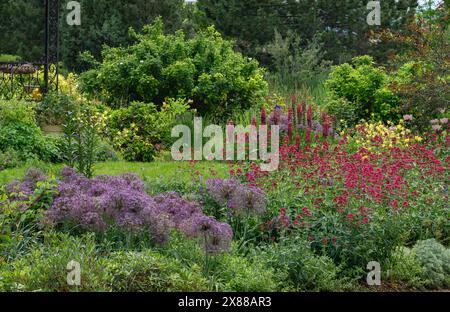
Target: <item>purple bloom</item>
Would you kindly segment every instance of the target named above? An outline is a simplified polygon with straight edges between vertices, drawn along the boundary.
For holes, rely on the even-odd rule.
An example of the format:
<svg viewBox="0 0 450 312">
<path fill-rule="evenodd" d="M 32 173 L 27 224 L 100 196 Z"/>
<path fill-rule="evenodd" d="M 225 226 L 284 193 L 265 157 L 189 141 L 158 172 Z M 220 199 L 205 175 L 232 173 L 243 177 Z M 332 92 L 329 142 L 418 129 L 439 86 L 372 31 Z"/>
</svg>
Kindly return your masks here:
<svg viewBox="0 0 450 312">
<path fill-rule="evenodd" d="M 252 213 L 260 214 L 264 213 L 266 206 L 266 198 L 264 192 L 260 189 L 256 187 L 242 184 L 233 179 L 211 179 L 206 181 L 207 188 L 209 193 L 213 199 L 217 203 L 223 206 L 227 206 L 234 215 L 248 215 Z"/>
<path fill-rule="evenodd" d="M 267 204 L 265 195 L 263 191 L 257 187 L 245 185 L 241 185 L 240 187 L 236 189 L 233 195 L 228 203 L 228 207 L 233 211 L 235 215 L 248 215 L 252 213 L 258 214 L 262 214 L 265 212 Z"/>
<path fill-rule="evenodd" d="M 206 252 L 212 254 L 216 254 L 222 251 L 229 250 L 233 234 L 231 227 L 226 223 L 220 222 L 210 217 L 203 215 L 196 215 L 190 219 L 190 221 L 185 224 L 185 233 L 192 237 L 197 237 L 202 244 Z"/>
<path fill-rule="evenodd" d="M 38 182 L 44 181 L 49 178 L 43 174 L 39 169 L 31 168 L 26 171 L 24 179 L 22 182 L 18 181 L 14 181 L 10 183 L 6 186 L 6 192 L 11 200 L 25 200 L 34 193 L 34 191 L 37 187 Z M 11 193 L 16 193 L 17 195 L 12 196 Z"/>
<path fill-rule="evenodd" d="M 210 179 L 206 181 L 207 189 L 212 198 L 220 205 L 226 205 L 231 198 L 234 192 L 239 185 L 239 182 L 234 179 Z"/>
<path fill-rule="evenodd" d="M 144 184 L 135 174 L 125 174 L 117 177 L 102 175 L 92 179 L 77 174 L 69 168 L 64 168 L 62 174 L 64 180 L 58 185 L 58 193 L 51 208 L 45 214 L 46 220 L 54 224 L 69 222 L 89 230 L 102 231 L 113 225 L 122 229 L 133 232 L 144 230 L 148 231 L 155 242 L 160 243 L 166 242 L 172 229 L 176 229 L 190 236 L 200 235 L 194 226 L 194 221 L 203 218 L 208 218 L 203 213 L 201 207 L 198 203 L 185 200 L 175 192 L 170 192 L 153 197 L 144 192 Z M 230 236 L 225 225 L 210 218 L 214 224 L 212 232 L 208 234 L 208 252 L 225 245 L 224 240 Z M 222 238 L 216 238 L 220 233 Z"/>
</svg>

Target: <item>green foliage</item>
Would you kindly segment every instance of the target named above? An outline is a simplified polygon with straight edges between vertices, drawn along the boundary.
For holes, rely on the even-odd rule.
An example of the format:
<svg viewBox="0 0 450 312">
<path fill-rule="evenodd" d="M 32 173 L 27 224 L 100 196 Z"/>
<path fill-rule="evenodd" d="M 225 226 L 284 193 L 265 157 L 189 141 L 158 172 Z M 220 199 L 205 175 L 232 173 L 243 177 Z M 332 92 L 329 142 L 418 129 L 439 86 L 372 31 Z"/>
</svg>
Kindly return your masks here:
<svg viewBox="0 0 450 312">
<path fill-rule="evenodd" d="M 18 167 L 22 163 L 21 160 L 21 156 L 19 152 L 11 148 L 9 148 L 4 151 L 0 151 L 0 171 L 10 168 Z"/>
<path fill-rule="evenodd" d="M 448 112 L 443 116 L 450 100 L 450 92 L 448 86 L 450 82 L 450 56 L 448 52 L 450 47 L 449 4 L 447 3 L 434 10 L 427 10 L 418 15 L 416 20 L 409 25 L 410 30 L 407 35 L 389 33 L 382 38 L 389 42 L 395 42 L 406 43 L 407 49 L 393 60 L 395 70 L 397 70 L 391 87 L 401 100 L 401 109 L 403 114 L 409 114 L 413 115 L 412 125 L 419 131 L 430 130 L 430 120 L 437 118 L 448 117 Z"/>
<path fill-rule="evenodd" d="M 381 59 L 386 60 L 387 52 L 391 46 L 381 44 L 373 45 L 369 44 L 366 34 L 370 31 L 378 28 L 367 24 L 366 17 L 369 12 L 367 8 L 367 1 L 349 0 L 339 2 L 324 0 L 317 1 L 303 0 L 248 0 L 244 1 L 236 0 L 225 1 L 207 0 L 198 0 L 197 4 L 201 13 L 200 23 L 210 25 L 212 22 L 223 35 L 235 39 L 238 48 L 246 54 L 258 58 L 263 64 L 268 66 L 272 65 L 272 60 L 267 53 L 266 45 L 274 40 L 274 28 L 285 37 L 290 30 L 296 33 L 303 39 L 302 46 L 305 47 L 317 34 L 321 34 L 320 42 L 324 44 L 325 58 L 338 63 L 347 61 L 353 56 L 364 54 L 375 54 Z M 413 16 L 418 0 L 406 0 L 401 2 L 389 1 L 381 1 L 382 21 L 382 28 L 404 31 L 405 25 Z"/>
<path fill-rule="evenodd" d="M 285 239 L 277 243 L 263 247 L 261 252 L 257 255 L 266 262 L 268 266 L 274 268 L 277 276 L 281 281 L 289 283 L 290 286 L 297 290 L 330 291 L 337 291 L 342 290 L 350 286 L 350 282 L 339 277 L 341 270 L 335 265 L 331 259 L 326 256 L 316 256 L 310 248 L 308 244 L 296 238 Z"/>
<path fill-rule="evenodd" d="M 424 282 L 423 278 L 424 274 L 424 270 L 420 263 L 417 259 L 414 251 L 409 248 L 405 247 L 398 247 L 392 255 L 389 261 L 387 270 L 384 270 L 381 272 L 386 274 L 385 279 L 391 283 L 397 284 L 400 283 L 404 284 L 409 287 L 416 289 L 420 289 L 424 286 Z"/>
<path fill-rule="evenodd" d="M 171 128 L 174 123 L 176 117 L 184 112 L 188 109 L 188 104 L 181 100 L 167 99 L 162 105 L 160 111 L 153 103 L 147 103 L 133 102 L 127 107 L 115 110 L 111 114 L 109 121 L 109 132 L 116 148 L 121 152 L 124 159 L 131 161 L 152 161 L 158 151 L 165 147 L 166 149 L 171 141 Z"/>
<path fill-rule="evenodd" d="M 32 104 L 20 101 L 0 101 L 0 154 L 5 163 L 0 163 L 0 168 L 10 167 L 19 163 L 35 159 L 39 159 L 47 161 L 54 160 L 57 156 L 53 147 L 47 143 L 40 129 L 35 122 L 35 116 Z"/>
<path fill-rule="evenodd" d="M 14 187 L 7 193 L 0 189 L 0 256 L 8 260 L 14 259 L 26 253 L 33 244 L 41 238 L 43 227 L 43 214 L 51 205 L 56 192 L 57 183 L 55 179 L 51 178 L 46 180 L 34 181 L 33 186 L 34 190 L 29 194 L 25 194 L 18 185 Z M 33 169 L 29 169 L 26 175 L 29 179 L 36 172 L 40 172 Z"/>
<path fill-rule="evenodd" d="M 76 111 L 76 101 L 68 95 L 60 93 L 56 93 L 52 92 L 45 95 L 42 101 L 36 105 L 36 114 L 37 120 L 40 124 L 55 125 L 61 125 L 64 123 L 66 114 L 69 112 Z"/>
<path fill-rule="evenodd" d="M 168 244 L 162 252 L 179 260 L 185 266 L 197 268 L 201 266 L 204 275 L 209 281 L 212 288 L 217 291 L 247 291 L 251 292 L 262 291 L 277 291 L 281 286 L 283 277 L 279 278 L 271 268 L 266 266 L 263 258 L 250 256 L 246 257 L 236 252 L 236 245 L 234 245 L 230 253 L 225 253 L 210 257 L 206 263 L 204 253 L 199 245 L 193 240 L 187 239 L 178 233 L 173 233 Z"/>
<path fill-rule="evenodd" d="M 127 47 L 117 48 L 106 48 L 103 52 L 103 63 L 97 68 L 84 73 L 80 76 L 82 89 L 92 96 L 99 97 L 107 102 L 110 106 L 119 107 L 134 101 L 149 102 L 155 103 L 157 107 L 161 107 L 166 98 L 187 98 L 193 100 L 193 107 L 203 114 L 207 113 L 217 117 L 222 117 L 235 109 L 246 108 L 257 102 L 268 86 L 263 79 L 263 71 L 254 60 L 250 61 L 240 54 L 233 51 L 232 43 L 223 39 L 219 33 L 212 27 L 195 35 L 192 39 L 186 39 L 182 30 L 172 35 L 164 35 L 163 30 L 163 24 L 160 19 L 151 25 L 145 26 L 141 35 L 133 32 L 136 42 Z"/>
<path fill-rule="evenodd" d="M 0 62 L 16 62 L 21 60 L 21 58 L 19 56 L 6 54 L 0 54 Z"/>
<path fill-rule="evenodd" d="M 264 259 L 259 259 L 255 257 L 249 258 L 233 254 L 226 254 L 220 258 L 218 266 L 215 269 L 215 273 L 219 281 L 221 281 L 220 291 L 254 292 L 270 292 L 279 290 L 281 283 L 281 281 L 272 268 L 265 266 Z"/>
<path fill-rule="evenodd" d="M 399 117 L 399 100 L 392 91 L 388 90 L 388 85 L 389 79 L 383 68 L 374 66 L 373 58 L 367 55 L 353 58 L 352 63 L 347 63 L 334 67 L 331 72 L 329 78 L 325 83 L 329 100 L 327 108 L 331 114 L 336 115 L 339 120 L 346 126 L 352 126 L 358 121 L 362 119 L 368 120 L 397 121 Z"/>
<path fill-rule="evenodd" d="M 450 287 L 450 250 L 438 242 L 434 239 L 425 240 L 417 242 L 413 249 L 414 252 L 417 259 L 423 268 L 424 272 L 422 277 L 425 281 L 425 286 L 431 288 L 446 288 Z"/>
<path fill-rule="evenodd" d="M 50 233 L 45 235 L 43 244 L 38 245 L 28 253 L 7 265 L 0 273 L 0 288 L 4 291 L 57 291 L 61 292 L 74 291 L 106 291 L 102 283 L 102 279 L 104 272 L 104 268 L 102 259 L 96 249 L 94 234 L 89 234 L 79 237 L 73 237 L 66 234 Z M 81 275 L 81 286 L 72 286 L 68 285 L 67 280 L 68 271 L 67 267 L 70 261 L 76 261 L 80 263 Z"/>
<path fill-rule="evenodd" d="M 90 178 L 94 175 L 94 165 L 98 158 L 101 139 L 100 135 L 105 127 L 106 123 L 105 113 L 103 113 L 91 103 L 83 103 L 73 109 L 66 112 L 63 128 L 64 136 L 61 143 L 63 154 L 68 165 L 75 168 L 79 172 Z"/>
<path fill-rule="evenodd" d="M 296 33 L 289 31 L 284 38 L 280 33 L 276 31 L 274 41 L 268 45 L 267 50 L 270 55 L 273 59 L 273 71 L 269 75 L 269 81 L 278 90 L 282 89 L 287 90 L 298 90 L 305 86 L 316 87 L 321 81 L 321 77 L 325 78 L 329 62 L 323 61 L 322 44 L 319 44 L 318 37 L 314 37 L 304 49 L 301 40 Z"/>
<path fill-rule="evenodd" d="M 185 267 L 176 259 L 172 259 L 150 250 L 146 250 L 141 252 L 135 252 L 131 251 L 125 252 L 117 252 L 110 255 L 105 263 L 105 280 L 108 288 L 113 291 L 142 292 L 182 291 L 186 292 L 193 291 L 209 291 L 208 281 L 201 275 L 201 268 L 197 266 Z"/>
</svg>

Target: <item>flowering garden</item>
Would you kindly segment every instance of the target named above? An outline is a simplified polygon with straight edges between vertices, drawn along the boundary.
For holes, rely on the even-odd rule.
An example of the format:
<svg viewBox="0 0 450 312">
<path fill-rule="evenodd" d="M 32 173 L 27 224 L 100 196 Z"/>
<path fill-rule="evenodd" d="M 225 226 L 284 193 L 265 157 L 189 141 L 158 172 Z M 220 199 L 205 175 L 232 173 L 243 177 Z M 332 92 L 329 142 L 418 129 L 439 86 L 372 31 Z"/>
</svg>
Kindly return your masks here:
<svg viewBox="0 0 450 312">
<path fill-rule="evenodd" d="M 424 43 L 393 58 L 397 65 L 388 70 L 377 64 L 372 55 L 357 56 L 346 62 L 328 68 L 327 77 L 316 91 L 307 88 L 286 93 L 275 90 L 258 62 L 235 51 L 233 44 L 211 26 L 189 37 L 181 31 L 165 34 L 163 20 L 157 19 L 140 33 L 132 32 L 134 42 L 127 46 L 104 48 L 102 59 L 80 74 L 61 75 L 61 90 L 57 93 L 33 92 L 33 101 L 0 98 L 0 291 L 145 291 L 201 291 L 282 292 L 315 291 L 375 291 L 450 290 L 450 217 L 448 188 L 450 156 L 448 70 L 448 41 L 435 40 L 446 31 L 439 23 L 421 31 L 415 22 L 412 36 L 381 33 L 371 35 L 404 43 L 420 40 Z M 175 139 L 171 134 L 172 127 L 182 124 L 192 129 L 194 116 L 224 128 L 228 125 L 279 126 L 280 137 L 278 170 L 266 171 L 261 169 L 262 160 L 173 161 L 170 151 Z M 378 266 L 379 282 L 371 283 L 368 274 Z M 78 267 L 79 277 L 69 281 L 68 272 Z M 447 52 L 443 60 L 434 59 L 437 48 Z M 437 44 L 432 50 L 426 45 Z M 448 22 L 448 10 L 443 19 Z"/>
</svg>

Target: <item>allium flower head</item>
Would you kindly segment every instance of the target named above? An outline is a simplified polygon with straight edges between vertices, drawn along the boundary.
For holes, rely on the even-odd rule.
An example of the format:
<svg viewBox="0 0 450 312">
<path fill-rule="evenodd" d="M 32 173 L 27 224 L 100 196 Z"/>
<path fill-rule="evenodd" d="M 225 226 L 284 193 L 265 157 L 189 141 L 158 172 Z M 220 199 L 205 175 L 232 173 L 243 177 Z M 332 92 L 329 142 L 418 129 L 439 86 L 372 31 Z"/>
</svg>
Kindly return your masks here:
<svg viewBox="0 0 450 312">
<path fill-rule="evenodd" d="M 261 214 L 265 211 L 267 203 L 265 195 L 263 191 L 257 187 L 242 184 L 233 179 L 211 179 L 206 181 L 207 188 L 210 195 L 217 203 L 223 206 L 227 206 L 234 215 L 247 215 L 251 213 Z"/>
<path fill-rule="evenodd" d="M 191 218 L 189 226 L 186 231 L 189 236 L 195 237 L 199 238 L 200 242 L 202 243 L 204 248 L 207 253 L 216 254 L 222 251 L 228 250 L 230 246 L 233 234 L 231 227 L 226 223 L 219 222 L 213 218 L 203 215 L 198 215 Z"/>
<path fill-rule="evenodd" d="M 267 203 L 265 195 L 263 191 L 257 187 L 244 185 L 240 185 L 235 191 L 232 196 L 228 203 L 228 207 L 232 210 L 235 215 L 247 215 L 253 213 L 257 214 L 261 214 L 265 212 Z"/>
<path fill-rule="evenodd" d="M 212 198 L 220 205 L 226 205 L 231 198 L 234 192 L 240 183 L 234 179 L 210 179 L 206 181 L 207 189 Z"/>
</svg>

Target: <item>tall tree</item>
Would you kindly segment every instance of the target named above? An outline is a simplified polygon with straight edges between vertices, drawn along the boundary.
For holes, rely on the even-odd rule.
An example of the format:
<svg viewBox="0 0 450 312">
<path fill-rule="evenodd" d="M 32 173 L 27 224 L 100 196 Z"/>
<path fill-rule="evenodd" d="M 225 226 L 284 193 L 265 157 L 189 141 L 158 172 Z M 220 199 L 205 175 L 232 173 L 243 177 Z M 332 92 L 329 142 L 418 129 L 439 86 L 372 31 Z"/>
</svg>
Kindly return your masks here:
<svg viewBox="0 0 450 312">
<path fill-rule="evenodd" d="M 289 29 L 299 34 L 305 44 L 316 35 L 320 35 L 322 41 L 325 45 L 326 57 L 331 60 L 338 62 L 347 60 L 352 56 L 370 51 L 370 44 L 367 37 L 368 30 L 383 28 L 396 29 L 404 27 L 413 16 L 418 0 L 380 1 L 382 22 L 381 26 L 369 26 L 366 17 L 370 11 L 366 8 L 368 1 L 352 0 L 331 1 L 327 0 L 249 0 L 245 1 L 235 0 L 226 1 L 216 0 L 198 0 L 197 5 L 204 15 L 204 23 L 214 23 L 223 34 L 230 37 L 236 38 L 238 47 L 247 53 L 259 57 L 264 57 L 264 46 L 274 39 L 275 29 L 284 36 Z"/>
<path fill-rule="evenodd" d="M 69 26 L 66 22 L 66 16 L 70 11 L 66 8 L 69 0 L 60 0 L 60 53 L 61 59 L 70 70 L 80 71 L 85 69 L 79 53 L 89 50 L 94 57 L 99 58 L 102 45 L 118 46 L 127 44 L 129 40 L 128 31 L 130 27 L 140 30 L 143 26 L 152 22 L 156 17 L 161 16 L 166 24 L 166 31 L 170 32 L 184 27 L 186 14 L 185 0 L 78 0 L 81 6 L 81 26 Z M 35 61 L 42 57 L 43 51 L 45 17 L 44 0 L 3 0 L 0 4 L 0 53 L 4 53 L 18 55 L 27 60 Z"/>
</svg>

